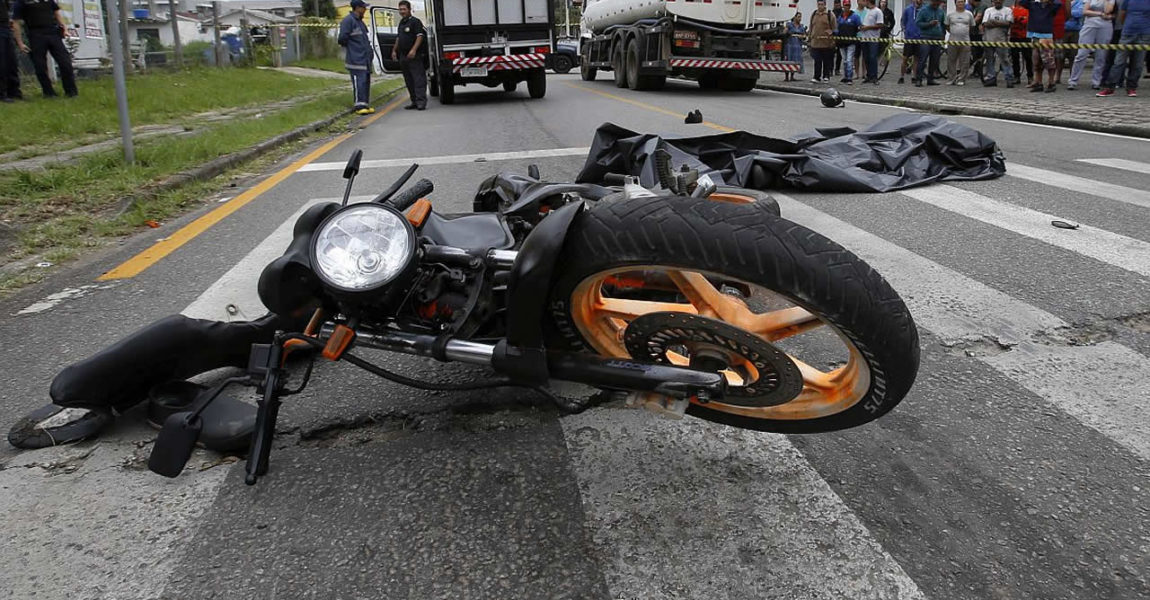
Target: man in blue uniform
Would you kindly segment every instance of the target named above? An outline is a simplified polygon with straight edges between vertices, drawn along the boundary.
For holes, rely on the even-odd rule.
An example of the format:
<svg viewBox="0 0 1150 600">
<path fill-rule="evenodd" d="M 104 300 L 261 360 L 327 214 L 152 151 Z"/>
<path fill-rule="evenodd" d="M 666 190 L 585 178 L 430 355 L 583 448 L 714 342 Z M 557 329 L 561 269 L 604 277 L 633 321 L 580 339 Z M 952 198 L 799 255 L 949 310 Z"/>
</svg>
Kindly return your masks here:
<svg viewBox="0 0 1150 600">
<path fill-rule="evenodd" d="M 341 21 L 337 42 L 345 48 L 345 66 L 348 70 L 352 79 L 356 113 L 362 115 L 376 112 L 370 105 L 370 80 L 373 54 L 370 41 L 370 34 L 363 18 L 369 6 L 363 0 L 351 0 L 352 11 Z"/>
<path fill-rule="evenodd" d="M 22 99 L 17 62 L 17 57 L 13 37 L 9 0 L 0 0 L 0 102 L 11 102 Z"/>
<path fill-rule="evenodd" d="M 45 97 L 57 97 L 49 74 L 46 55 L 50 54 L 58 66 L 65 94 L 69 97 L 78 96 L 70 54 L 65 47 L 63 40 L 70 35 L 63 21 L 56 0 L 15 0 L 12 9 L 13 33 L 22 52 L 30 52 L 36 75 Z M 26 29 L 31 49 L 24 45 L 21 33 L 21 21 Z"/>
<path fill-rule="evenodd" d="M 398 5 L 401 18 L 398 28 L 397 37 L 391 53 L 392 60 L 399 60 L 406 86 L 409 93 L 410 103 L 405 109 L 425 110 L 427 101 L 426 96 L 427 85 L 424 58 L 426 51 L 426 32 L 422 22 L 411 14 L 411 4 L 406 0 L 401 0 Z"/>
</svg>

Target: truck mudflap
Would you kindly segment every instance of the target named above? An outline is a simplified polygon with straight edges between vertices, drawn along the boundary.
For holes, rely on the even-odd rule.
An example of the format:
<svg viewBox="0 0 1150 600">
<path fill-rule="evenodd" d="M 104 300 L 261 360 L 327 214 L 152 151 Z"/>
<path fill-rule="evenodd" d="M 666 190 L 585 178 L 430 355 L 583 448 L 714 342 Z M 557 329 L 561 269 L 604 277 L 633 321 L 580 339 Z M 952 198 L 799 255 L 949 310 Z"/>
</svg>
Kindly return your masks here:
<svg viewBox="0 0 1150 600">
<path fill-rule="evenodd" d="M 479 57 L 464 57 L 452 59 L 453 73 L 459 73 L 465 68 L 484 68 L 490 71 L 544 68 L 547 56 L 545 53 L 531 53 L 527 54 L 502 55 Z"/>
<path fill-rule="evenodd" d="M 727 59 L 691 58 L 672 57 L 669 61 L 669 66 L 673 68 L 741 70 L 756 71 L 797 72 L 801 69 L 798 62 Z"/>
</svg>

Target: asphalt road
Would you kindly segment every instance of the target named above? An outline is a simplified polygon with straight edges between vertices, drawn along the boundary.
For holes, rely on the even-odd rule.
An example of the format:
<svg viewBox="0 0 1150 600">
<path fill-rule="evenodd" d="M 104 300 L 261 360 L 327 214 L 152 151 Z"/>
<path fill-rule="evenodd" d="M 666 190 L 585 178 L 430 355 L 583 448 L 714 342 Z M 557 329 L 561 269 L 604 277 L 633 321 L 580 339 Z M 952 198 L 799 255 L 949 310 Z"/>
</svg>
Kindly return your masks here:
<svg viewBox="0 0 1150 600">
<path fill-rule="evenodd" d="M 155 433 L 132 411 L 98 441 L 24 454 L 0 447 L 0 598 L 1144 598 L 1150 595 L 1150 235 L 1150 145 L 1142 140 L 976 118 L 956 118 L 995 137 L 1007 155 L 1009 176 L 989 182 L 961 183 L 882 195 L 792 194 L 780 196 L 783 213 L 853 250 L 884 274 L 909 305 L 923 336 L 922 367 L 911 395 L 891 414 L 863 428 L 815 437 L 770 435 L 607 407 L 564 418 L 529 392 L 442 394 L 407 390 L 363 375 L 347 365 L 322 365 L 308 391 L 285 404 L 271 473 L 255 488 L 243 485 L 242 467 L 200 450 L 180 478 L 165 481 L 144 468 Z M 865 126 L 900 109 L 851 103 L 844 109 L 822 109 L 815 98 L 768 92 L 729 95 L 674 83 L 661 93 L 638 93 L 556 75 L 544 100 L 492 92 L 460 92 L 456 106 L 388 113 L 132 278 L 97 282 L 98 277 L 217 206 L 214 200 L 198 212 L 101 253 L 0 304 L 0 428 L 47 401 L 47 387 L 57 370 L 154 319 L 174 313 L 217 319 L 255 317 L 254 277 L 282 249 L 292 217 L 309 201 L 341 195 L 340 163 L 358 146 L 366 156 L 355 194 L 371 194 L 387 185 L 416 156 L 437 188 L 432 200 L 441 212 L 466 211 L 479 181 L 503 169 L 524 171 L 534 161 L 552 181 L 573 178 L 595 127 L 608 120 L 633 130 L 697 135 L 734 128 L 782 138 L 818 127 Z M 403 356 L 393 366 L 424 376 L 463 381 L 477 374 Z M 700 107 L 708 124 L 684 125 L 682 115 Z M 1052 217 L 1083 224 L 1076 232 L 1049 227 Z M 556 149 L 541 159 L 515 154 Z M 279 171 L 315 148 L 270 169 Z"/>
</svg>

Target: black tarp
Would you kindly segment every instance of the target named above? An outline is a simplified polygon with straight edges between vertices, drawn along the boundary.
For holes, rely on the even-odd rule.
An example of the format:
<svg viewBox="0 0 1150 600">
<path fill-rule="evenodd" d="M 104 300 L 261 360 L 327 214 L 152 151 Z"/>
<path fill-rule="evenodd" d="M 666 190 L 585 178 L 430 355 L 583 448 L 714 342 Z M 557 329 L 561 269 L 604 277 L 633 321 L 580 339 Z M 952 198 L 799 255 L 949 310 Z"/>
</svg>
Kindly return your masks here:
<svg viewBox="0 0 1150 600">
<path fill-rule="evenodd" d="M 638 176 L 644 186 L 652 187 L 659 182 L 652 156 L 658 147 L 669 152 L 674 170 L 685 164 L 729 185 L 759 189 L 799 189 L 830 192 L 887 192 L 938 181 L 994 179 L 1005 174 L 1005 160 L 994 140 L 976 130 L 937 116 L 908 113 L 891 116 L 860 132 L 847 128 L 821 129 L 785 140 L 751 134 L 743 131 L 690 138 L 666 138 L 651 134 L 639 134 L 607 122 L 597 130 L 586 164 L 576 180 L 581 183 L 600 183 L 609 172 Z"/>
</svg>

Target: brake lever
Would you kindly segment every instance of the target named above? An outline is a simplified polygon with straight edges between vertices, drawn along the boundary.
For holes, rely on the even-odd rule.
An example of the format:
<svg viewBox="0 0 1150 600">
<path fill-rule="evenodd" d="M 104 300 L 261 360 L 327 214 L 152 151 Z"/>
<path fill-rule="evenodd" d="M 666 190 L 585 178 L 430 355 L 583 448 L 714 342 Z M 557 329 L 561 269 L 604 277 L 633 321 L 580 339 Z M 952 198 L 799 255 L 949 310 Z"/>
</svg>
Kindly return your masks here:
<svg viewBox="0 0 1150 600">
<path fill-rule="evenodd" d="M 394 183 L 381 193 L 371 200 L 372 203 L 382 203 L 386 202 L 400 190 L 414 174 L 419 167 L 418 163 L 413 163 Z"/>
</svg>

